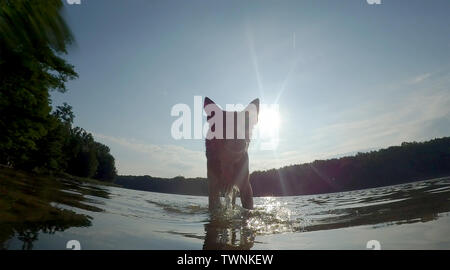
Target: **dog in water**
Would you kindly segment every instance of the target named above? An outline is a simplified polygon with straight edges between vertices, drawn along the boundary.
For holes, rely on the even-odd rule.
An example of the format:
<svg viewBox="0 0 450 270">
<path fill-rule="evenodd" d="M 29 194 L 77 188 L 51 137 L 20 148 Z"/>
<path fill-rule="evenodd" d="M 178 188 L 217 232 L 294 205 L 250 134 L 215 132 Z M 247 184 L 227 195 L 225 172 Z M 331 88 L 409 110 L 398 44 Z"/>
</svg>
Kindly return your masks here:
<svg viewBox="0 0 450 270">
<path fill-rule="evenodd" d="M 237 190 L 239 190 L 242 206 L 247 209 L 253 209 L 253 193 L 249 178 L 249 166 L 248 149 L 253 128 L 257 122 L 259 110 L 259 99 L 255 99 L 243 111 L 224 111 L 209 98 L 205 96 L 204 105 L 204 109 L 206 113 L 209 128 L 206 139 L 207 172 L 209 195 L 209 210 L 217 209 L 220 205 L 220 196 L 223 195 L 227 201 L 234 206 Z"/>
</svg>

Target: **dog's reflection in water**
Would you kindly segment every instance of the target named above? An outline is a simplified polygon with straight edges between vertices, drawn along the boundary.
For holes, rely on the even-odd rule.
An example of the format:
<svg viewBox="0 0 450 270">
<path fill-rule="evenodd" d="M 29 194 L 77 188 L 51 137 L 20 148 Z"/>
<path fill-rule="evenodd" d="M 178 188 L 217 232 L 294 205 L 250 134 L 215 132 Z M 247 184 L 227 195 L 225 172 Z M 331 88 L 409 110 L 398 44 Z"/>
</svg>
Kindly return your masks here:
<svg viewBox="0 0 450 270">
<path fill-rule="evenodd" d="M 205 231 L 206 233 L 204 241 L 203 249 L 208 250 L 249 250 L 253 247 L 256 235 L 256 233 L 253 229 L 248 227 L 247 223 L 245 218 L 238 222 L 234 221 L 226 220 L 222 217 L 215 217 L 213 214 L 209 223 L 205 224 Z"/>
</svg>

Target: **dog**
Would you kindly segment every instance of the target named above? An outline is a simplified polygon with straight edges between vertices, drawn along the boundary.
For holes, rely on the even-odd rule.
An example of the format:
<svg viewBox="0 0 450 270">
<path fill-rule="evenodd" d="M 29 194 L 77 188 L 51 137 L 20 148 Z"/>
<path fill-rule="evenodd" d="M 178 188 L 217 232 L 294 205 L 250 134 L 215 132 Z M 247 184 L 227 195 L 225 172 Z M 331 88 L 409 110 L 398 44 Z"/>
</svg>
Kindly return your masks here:
<svg viewBox="0 0 450 270">
<path fill-rule="evenodd" d="M 224 111 L 209 98 L 205 96 L 204 105 L 204 109 L 206 113 L 209 126 L 205 142 L 206 148 L 208 189 L 209 193 L 209 209 L 213 210 L 220 207 L 220 196 L 223 195 L 227 201 L 234 207 L 237 190 L 239 190 L 242 207 L 248 209 L 253 209 L 253 193 L 249 178 L 249 164 L 248 149 L 252 131 L 258 120 L 259 108 L 259 99 L 254 99 L 243 111 Z"/>
</svg>

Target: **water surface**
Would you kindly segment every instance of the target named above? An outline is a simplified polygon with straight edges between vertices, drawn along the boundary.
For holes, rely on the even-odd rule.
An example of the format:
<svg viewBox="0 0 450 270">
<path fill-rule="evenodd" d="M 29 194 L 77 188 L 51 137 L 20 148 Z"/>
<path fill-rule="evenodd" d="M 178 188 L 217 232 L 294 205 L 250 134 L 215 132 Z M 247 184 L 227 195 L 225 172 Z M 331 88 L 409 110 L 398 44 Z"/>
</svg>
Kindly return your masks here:
<svg viewBox="0 0 450 270">
<path fill-rule="evenodd" d="M 66 244 L 70 239 L 79 241 L 82 249 L 366 249 L 367 240 L 377 240 L 383 249 L 450 249 L 450 178 L 441 178 L 407 184 L 355 191 L 307 196 L 255 198 L 255 210 L 250 211 L 240 208 L 223 210 L 213 215 L 208 212 L 207 197 L 200 197 L 146 192 L 60 180 L 58 185 L 51 188 L 38 182 L 10 183 L 7 195 L 0 204 L 0 210 L 5 210 L 0 217 L 0 249 L 66 249 Z M 12 200 L 22 193 L 30 195 L 15 202 L 4 203 L 7 199 Z"/>
</svg>

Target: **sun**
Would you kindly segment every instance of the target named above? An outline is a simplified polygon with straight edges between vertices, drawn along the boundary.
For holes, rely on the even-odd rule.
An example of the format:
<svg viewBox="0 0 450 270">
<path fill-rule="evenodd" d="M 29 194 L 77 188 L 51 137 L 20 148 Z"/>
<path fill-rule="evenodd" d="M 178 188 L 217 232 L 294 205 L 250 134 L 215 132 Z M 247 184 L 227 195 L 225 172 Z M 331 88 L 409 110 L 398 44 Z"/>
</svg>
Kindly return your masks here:
<svg viewBox="0 0 450 270">
<path fill-rule="evenodd" d="M 278 133 L 280 128 L 281 121 L 280 123 L 280 114 L 277 108 L 269 107 L 267 108 L 262 108 L 259 114 L 257 127 L 258 129 L 259 135 L 263 140 L 264 138 L 269 139 L 276 137 L 274 136 L 278 137 Z"/>
</svg>

